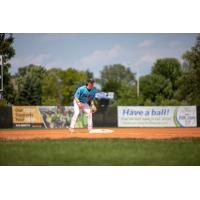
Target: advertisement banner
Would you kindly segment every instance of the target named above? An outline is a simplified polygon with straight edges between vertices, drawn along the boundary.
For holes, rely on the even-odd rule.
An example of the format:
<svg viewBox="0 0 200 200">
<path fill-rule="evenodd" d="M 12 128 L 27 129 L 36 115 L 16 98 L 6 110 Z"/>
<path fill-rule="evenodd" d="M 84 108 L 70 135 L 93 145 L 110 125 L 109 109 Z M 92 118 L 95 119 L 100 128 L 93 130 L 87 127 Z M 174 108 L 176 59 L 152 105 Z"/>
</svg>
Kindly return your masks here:
<svg viewBox="0 0 200 200">
<path fill-rule="evenodd" d="M 196 106 L 118 106 L 118 127 L 197 127 L 197 115 Z"/>
<path fill-rule="evenodd" d="M 71 121 L 72 115 L 73 117 L 74 110 L 73 106 L 39 106 L 39 108 L 41 115 L 43 119 L 43 123 L 46 128 L 69 128 Z M 77 120 L 76 127 L 77 128 L 83 128 L 87 127 L 87 118 L 85 114 L 81 111 Z"/>
<path fill-rule="evenodd" d="M 12 106 L 12 111 L 13 123 L 14 127 L 43 127 L 43 121 L 38 108 L 37 106 Z"/>
<path fill-rule="evenodd" d="M 72 106 L 12 106 L 12 112 L 13 126 L 16 127 L 23 127 L 42 128 L 42 127 L 49 128 L 68 128 L 70 124 L 72 116 L 74 111 Z M 76 128 L 83 128 L 87 126 L 87 119 L 86 115 L 82 112 L 80 112 L 80 114 L 76 124 Z"/>
</svg>

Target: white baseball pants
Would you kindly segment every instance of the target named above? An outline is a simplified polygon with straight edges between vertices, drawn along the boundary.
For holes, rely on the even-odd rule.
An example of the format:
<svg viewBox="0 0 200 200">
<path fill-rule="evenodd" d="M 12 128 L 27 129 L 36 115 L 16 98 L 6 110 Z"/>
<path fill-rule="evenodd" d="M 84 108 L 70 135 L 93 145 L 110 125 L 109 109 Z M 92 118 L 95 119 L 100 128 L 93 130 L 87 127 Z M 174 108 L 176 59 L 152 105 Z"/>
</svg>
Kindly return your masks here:
<svg viewBox="0 0 200 200">
<path fill-rule="evenodd" d="M 88 104 L 86 103 L 81 103 L 83 107 L 82 111 L 83 110 L 85 112 L 88 119 L 88 130 L 91 130 L 93 128 L 92 113 L 90 108 Z M 80 112 L 80 108 L 79 108 L 77 103 L 74 99 L 74 114 L 71 121 L 70 128 L 75 128 L 75 125 Z"/>
</svg>

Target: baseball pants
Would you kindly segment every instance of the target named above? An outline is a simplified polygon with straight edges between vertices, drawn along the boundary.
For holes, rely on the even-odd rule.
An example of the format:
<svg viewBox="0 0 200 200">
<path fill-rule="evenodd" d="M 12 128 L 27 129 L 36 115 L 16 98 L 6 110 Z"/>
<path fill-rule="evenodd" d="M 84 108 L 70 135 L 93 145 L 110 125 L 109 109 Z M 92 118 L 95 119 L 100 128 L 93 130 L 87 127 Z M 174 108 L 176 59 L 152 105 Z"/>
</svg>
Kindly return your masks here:
<svg viewBox="0 0 200 200">
<path fill-rule="evenodd" d="M 88 130 L 91 130 L 93 128 L 92 113 L 90 108 L 88 104 L 86 103 L 81 103 L 83 107 L 82 111 L 83 110 L 85 112 L 88 119 Z M 71 121 L 70 128 L 75 128 L 75 125 L 78 117 L 80 113 L 80 108 L 78 106 L 76 101 L 74 99 L 74 114 Z"/>
</svg>

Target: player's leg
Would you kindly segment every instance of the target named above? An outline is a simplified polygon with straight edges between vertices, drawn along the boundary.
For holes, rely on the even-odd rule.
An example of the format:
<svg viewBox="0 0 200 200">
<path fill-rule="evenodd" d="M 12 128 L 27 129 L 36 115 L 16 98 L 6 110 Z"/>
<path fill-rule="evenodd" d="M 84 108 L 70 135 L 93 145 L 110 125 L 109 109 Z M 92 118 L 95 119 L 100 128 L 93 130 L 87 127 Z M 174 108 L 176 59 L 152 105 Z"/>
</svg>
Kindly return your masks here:
<svg viewBox="0 0 200 200">
<path fill-rule="evenodd" d="M 88 129 L 89 131 L 92 130 L 93 126 L 93 122 L 91 109 L 88 104 L 84 104 L 83 111 L 85 112 L 88 119 Z"/>
<path fill-rule="evenodd" d="M 70 128 L 72 132 L 73 130 L 75 127 L 75 126 L 78 116 L 80 112 L 80 110 L 76 102 L 74 100 L 74 113 L 72 118 L 71 121 Z"/>
</svg>

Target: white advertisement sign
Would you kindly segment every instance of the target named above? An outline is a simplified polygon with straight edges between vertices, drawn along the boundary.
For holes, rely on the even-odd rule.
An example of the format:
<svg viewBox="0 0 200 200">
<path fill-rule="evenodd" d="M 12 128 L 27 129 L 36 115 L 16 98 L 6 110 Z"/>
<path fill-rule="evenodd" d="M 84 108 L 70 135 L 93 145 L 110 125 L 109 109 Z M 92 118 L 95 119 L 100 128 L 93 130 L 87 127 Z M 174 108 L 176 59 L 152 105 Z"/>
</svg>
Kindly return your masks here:
<svg viewBox="0 0 200 200">
<path fill-rule="evenodd" d="M 197 115 L 196 106 L 118 106 L 118 127 L 197 127 Z"/>
<path fill-rule="evenodd" d="M 98 92 L 97 94 L 96 92 L 95 98 L 100 99 L 114 99 L 114 92 Z"/>
</svg>

